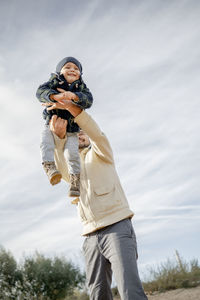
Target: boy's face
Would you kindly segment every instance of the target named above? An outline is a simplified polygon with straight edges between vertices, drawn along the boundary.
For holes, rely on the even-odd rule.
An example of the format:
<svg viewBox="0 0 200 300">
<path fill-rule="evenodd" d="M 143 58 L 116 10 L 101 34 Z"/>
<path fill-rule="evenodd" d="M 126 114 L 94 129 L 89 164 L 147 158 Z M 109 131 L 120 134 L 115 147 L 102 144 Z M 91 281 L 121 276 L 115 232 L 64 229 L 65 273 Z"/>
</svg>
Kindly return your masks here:
<svg viewBox="0 0 200 300">
<path fill-rule="evenodd" d="M 62 68 L 60 74 L 62 74 L 67 82 L 70 83 L 71 83 L 79 79 L 80 77 L 80 71 L 78 67 L 73 63 L 71 62 L 69 62 L 65 64 Z"/>
</svg>

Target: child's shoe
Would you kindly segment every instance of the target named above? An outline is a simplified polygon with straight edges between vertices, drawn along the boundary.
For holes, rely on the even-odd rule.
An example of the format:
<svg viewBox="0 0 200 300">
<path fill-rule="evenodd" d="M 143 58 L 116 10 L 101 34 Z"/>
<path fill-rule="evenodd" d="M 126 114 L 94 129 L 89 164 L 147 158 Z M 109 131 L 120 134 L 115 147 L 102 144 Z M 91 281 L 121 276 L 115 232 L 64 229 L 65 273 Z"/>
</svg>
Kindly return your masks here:
<svg viewBox="0 0 200 300">
<path fill-rule="evenodd" d="M 70 174 L 70 187 L 68 195 L 69 197 L 73 197 L 80 196 L 80 174 Z"/>
<path fill-rule="evenodd" d="M 55 162 L 43 162 L 42 164 L 45 171 L 48 177 L 51 184 L 53 185 L 58 184 L 61 180 L 62 176 L 60 172 L 58 171 L 56 167 Z"/>
<path fill-rule="evenodd" d="M 71 204 L 73 204 L 77 205 L 80 200 L 78 197 L 77 198 L 73 198 L 73 201 L 72 199 Z"/>
</svg>

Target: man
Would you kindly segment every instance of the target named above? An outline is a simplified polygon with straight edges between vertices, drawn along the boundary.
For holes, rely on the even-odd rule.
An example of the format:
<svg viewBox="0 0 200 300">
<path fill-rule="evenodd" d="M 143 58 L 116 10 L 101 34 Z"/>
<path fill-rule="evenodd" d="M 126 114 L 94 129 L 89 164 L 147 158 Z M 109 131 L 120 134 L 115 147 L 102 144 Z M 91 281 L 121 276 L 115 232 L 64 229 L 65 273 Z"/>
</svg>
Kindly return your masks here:
<svg viewBox="0 0 200 300">
<path fill-rule="evenodd" d="M 78 201 L 78 209 L 81 220 L 83 224 L 83 236 L 86 236 L 83 246 L 83 250 L 86 263 L 86 275 L 92 300 L 112 300 L 111 285 L 112 274 L 113 272 L 117 285 L 122 300 L 146 300 L 147 298 L 144 292 L 139 278 L 137 266 L 137 248 L 135 235 L 131 220 L 133 213 L 130 209 L 115 168 L 112 150 L 108 140 L 91 116 L 70 101 L 61 101 L 61 103 L 54 103 L 49 109 L 66 109 L 75 117 L 74 121 L 78 124 L 83 131 L 79 135 L 79 139 L 81 163 L 81 172 L 80 201 Z M 66 128 L 66 121 L 53 116 L 51 124 L 51 129 L 54 134 L 56 147 L 55 158 L 58 168 L 65 180 L 69 179 L 66 165 L 64 163 L 63 151 L 62 150 L 65 142 Z"/>
</svg>

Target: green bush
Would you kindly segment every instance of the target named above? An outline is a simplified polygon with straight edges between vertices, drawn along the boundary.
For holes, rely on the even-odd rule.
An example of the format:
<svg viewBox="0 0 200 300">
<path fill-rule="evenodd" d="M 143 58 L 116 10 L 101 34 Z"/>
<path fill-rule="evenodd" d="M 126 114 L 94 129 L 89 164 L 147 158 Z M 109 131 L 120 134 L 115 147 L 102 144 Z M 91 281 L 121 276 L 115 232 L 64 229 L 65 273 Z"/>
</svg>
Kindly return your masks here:
<svg viewBox="0 0 200 300">
<path fill-rule="evenodd" d="M 76 290 L 75 290 L 73 294 L 73 295 L 68 296 L 63 300 L 89 300 L 89 296 L 88 296 L 87 292 Z"/>
<path fill-rule="evenodd" d="M 37 253 L 34 257 L 26 258 L 23 266 L 23 273 L 27 276 L 28 280 L 33 286 L 35 292 L 38 296 L 42 295 L 52 300 L 57 299 L 61 299 L 73 292 L 74 288 L 81 286 L 84 282 L 85 278 L 78 269 L 74 267 L 71 263 L 67 262 L 65 258 L 61 258 L 55 257 L 54 259 L 46 258 L 44 256 Z"/>
<path fill-rule="evenodd" d="M 197 286 L 200 282 L 200 267 L 197 260 L 193 260 L 189 263 L 187 263 L 182 259 L 178 256 L 179 260 L 178 261 L 170 259 L 154 268 L 152 266 L 149 270 L 149 277 L 150 279 L 143 283 L 145 291 L 150 292 L 158 291 L 160 292 L 180 288 L 186 288 L 193 287 Z"/>
<path fill-rule="evenodd" d="M 16 261 L 15 260 L 15 259 L 9 251 L 7 251 L 2 247 L 0 247 L 0 274 L 1 278 L 3 276 L 6 281 L 9 285 L 14 285 L 15 283 L 15 281 L 20 280 L 22 276 L 21 272 L 18 270 Z"/>
<path fill-rule="evenodd" d="M 83 286 L 85 279 L 85 275 L 81 273 L 79 269 L 62 257 L 47 258 L 37 252 L 33 257 L 26 257 L 19 266 L 10 252 L 1 247 L 0 250 L 0 299 L 7 300 L 49 300 L 63 299 L 69 295 L 73 295 L 74 290 Z"/>
</svg>

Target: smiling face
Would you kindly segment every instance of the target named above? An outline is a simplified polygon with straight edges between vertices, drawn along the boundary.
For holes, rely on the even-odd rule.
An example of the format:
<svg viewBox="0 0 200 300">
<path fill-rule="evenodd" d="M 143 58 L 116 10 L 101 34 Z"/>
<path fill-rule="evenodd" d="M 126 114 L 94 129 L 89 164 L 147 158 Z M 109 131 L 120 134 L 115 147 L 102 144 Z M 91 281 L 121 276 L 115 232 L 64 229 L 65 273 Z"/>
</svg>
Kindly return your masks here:
<svg viewBox="0 0 200 300">
<path fill-rule="evenodd" d="M 62 74 L 67 82 L 70 83 L 71 83 L 79 79 L 80 77 L 80 71 L 78 67 L 73 63 L 71 62 L 69 62 L 65 64 L 62 68 L 60 72 L 60 74 Z"/>
</svg>

